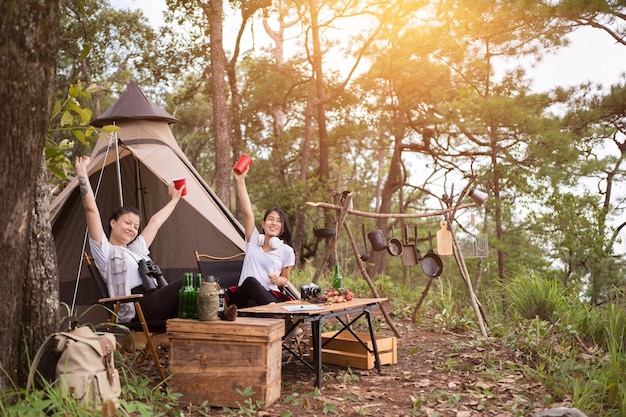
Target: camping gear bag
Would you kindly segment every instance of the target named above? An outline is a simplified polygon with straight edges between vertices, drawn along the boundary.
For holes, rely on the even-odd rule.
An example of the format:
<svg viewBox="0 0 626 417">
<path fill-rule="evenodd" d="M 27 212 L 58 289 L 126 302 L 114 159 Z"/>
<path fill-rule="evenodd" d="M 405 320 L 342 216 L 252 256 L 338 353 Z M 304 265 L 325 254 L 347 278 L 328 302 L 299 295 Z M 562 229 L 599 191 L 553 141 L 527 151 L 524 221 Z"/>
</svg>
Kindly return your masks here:
<svg viewBox="0 0 626 417">
<path fill-rule="evenodd" d="M 27 391 L 33 385 L 39 385 L 35 379 L 36 374 L 53 385 L 59 387 L 63 396 L 72 396 L 82 405 L 95 408 L 100 406 L 103 402 L 109 400 L 118 406 L 121 389 L 118 370 L 114 367 L 114 357 L 116 340 L 114 335 L 109 333 L 96 334 L 89 327 L 81 326 L 67 332 L 60 332 L 49 335 L 38 351 L 31 366 L 27 384 Z"/>
</svg>

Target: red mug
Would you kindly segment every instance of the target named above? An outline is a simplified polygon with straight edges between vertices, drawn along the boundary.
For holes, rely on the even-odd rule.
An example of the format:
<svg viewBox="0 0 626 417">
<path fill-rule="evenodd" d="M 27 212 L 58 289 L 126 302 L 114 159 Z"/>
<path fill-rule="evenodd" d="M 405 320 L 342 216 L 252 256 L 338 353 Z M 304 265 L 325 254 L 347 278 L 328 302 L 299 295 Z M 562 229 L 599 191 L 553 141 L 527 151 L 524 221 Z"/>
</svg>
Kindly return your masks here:
<svg viewBox="0 0 626 417">
<path fill-rule="evenodd" d="M 187 194 L 186 179 L 184 178 L 178 178 L 173 180 L 174 186 L 177 190 L 181 188 L 184 184 L 185 186 L 181 194 L 181 196 L 185 196 Z"/>
<path fill-rule="evenodd" d="M 239 160 L 235 165 L 234 168 L 234 172 L 240 175 L 252 164 L 252 161 L 250 157 L 244 154 L 242 154 Z"/>
</svg>

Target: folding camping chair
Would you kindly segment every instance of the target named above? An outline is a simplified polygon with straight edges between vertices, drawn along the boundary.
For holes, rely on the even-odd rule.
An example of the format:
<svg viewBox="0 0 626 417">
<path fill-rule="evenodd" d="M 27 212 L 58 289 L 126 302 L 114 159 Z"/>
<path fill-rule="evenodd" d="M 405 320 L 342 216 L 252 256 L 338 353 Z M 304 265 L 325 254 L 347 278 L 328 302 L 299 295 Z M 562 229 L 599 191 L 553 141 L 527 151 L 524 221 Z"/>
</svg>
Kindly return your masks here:
<svg viewBox="0 0 626 417">
<path fill-rule="evenodd" d="M 243 264 L 243 260 L 245 253 L 239 253 L 235 255 L 227 257 L 218 257 L 206 254 L 201 254 L 195 249 L 195 255 L 199 269 L 203 277 L 212 275 L 218 279 L 220 286 L 226 290 L 232 286 L 237 286 L 240 276 Z M 295 286 L 290 281 L 284 289 L 292 299 L 300 299 L 300 295 Z"/>
<path fill-rule="evenodd" d="M 116 322 L 117 314 L 122 303 L 133 302 L 139 322 L 131 322 L 122 324 L 127 328 L 135 331 L 139 330 L 143 331 L 146 337 L 146 343 L 155 363 L 156 368 L 161 380 L 165 380 L 165 375 L 160 363 L 159 359 L 152 337 L 153 335 L 150 330 L 139 301 L 143 296 L 143 294 L 135 294 L 127 296 L 109 297 L 107 286 L 99 271 L 93 262 L 93 260 L 85 251 L 83 255 L 88 269 L 92 277 L 95 281 L 102 297 L 97 301 L 102 305 L 104 305 L 107 309 L 112 311 L 107 328 L 110 330 L 113 324 Z M 151 323 L 152 327 L 165 329 L 165 321 Z"/>
<path fill-rule="evenodd" d="M 219 283 L 222 288 L 226 289 L 232 286 L 237 286 L 240 276 L 244 258 L 246 253 L 239 253 L 235 255 L 227 257 L 218 257 L 206 254 L 201 254 L 196 250 L 194 251 L 199 270 L 203 277 L 211 275 L 217 278 Z"/>
</svg>

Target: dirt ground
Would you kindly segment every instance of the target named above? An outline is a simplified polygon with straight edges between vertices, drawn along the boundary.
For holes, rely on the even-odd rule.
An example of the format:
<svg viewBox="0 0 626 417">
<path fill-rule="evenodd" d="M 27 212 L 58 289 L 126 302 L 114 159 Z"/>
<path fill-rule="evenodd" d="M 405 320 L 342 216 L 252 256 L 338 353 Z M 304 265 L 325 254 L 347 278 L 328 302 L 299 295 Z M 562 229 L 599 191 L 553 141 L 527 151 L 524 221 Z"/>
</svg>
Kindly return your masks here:
<svg viewBox="0 0 626 417">
<path fill-rule="evenodd" d="M 543 387 L 523 373 L 515 361 L 515 354 L 503 348 L 493 341 L 485 342 L 480 340 L 479 333 L 457 333 L 449 331 L 433 332 L 426 323 L 413 323 L 409 320 L 393 319 L 393 323 L 400 336 L 397 340 L 397 365 L 383 365 L 381 374 L 376 370 L 349 369 L 342 366 L 324 365 L 323 386 L 321 392 L 314 389 L 314 372 L 284 352 L 282 366 L 282 395 L 277 401 L 261 410 L 224 410 L 220 408 L 211 408 L 210 415 L 300 416 L 304 417 L 333 415 L 342 416 L 420 416 L 437 417 L 450 416 L 459 417 L 482 416 L 524 416 L 533 411 L 563 404 L 544 405 L 549 397 Z M 378 335 L 395 336 L 380 313 L 376 318 Z M 181 409 L 185 416 L 207 415 L 186 407 Z M 306 329 L 301 338 L 304 347 L 309 342 Z M 167 354 L 163 362 L 167 367 Z"/>
</svg>

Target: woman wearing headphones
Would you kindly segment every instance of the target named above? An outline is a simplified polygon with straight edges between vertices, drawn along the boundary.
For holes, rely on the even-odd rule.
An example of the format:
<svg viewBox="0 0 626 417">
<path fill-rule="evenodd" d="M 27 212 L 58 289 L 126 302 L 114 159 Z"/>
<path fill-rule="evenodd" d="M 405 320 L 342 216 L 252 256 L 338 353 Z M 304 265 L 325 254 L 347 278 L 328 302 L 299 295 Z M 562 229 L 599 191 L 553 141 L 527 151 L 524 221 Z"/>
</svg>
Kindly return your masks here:
<svg viewBox="0 0 626 417">
<path fill-rule="evenodd" d="M 291 244 L 291 228 L 286 214 L 279 208 L 271 208 L 266 211 L 261 225 L 263 234 L 259 233 L 255 225 L 251 202 L 246 188 L 245 177 L 250 167 L 240 174 L 235 173 L 238 194 L 243 214 L 243 222 L 246 240 L 246 253 L 237 289 L 229 300 L 239 308 L 268 304 L 274 302 L 287 301 L 291 299 L 282 289 L 288 285 L 288 279 L 295 262 L 295 254 Z"/>
</svg>

